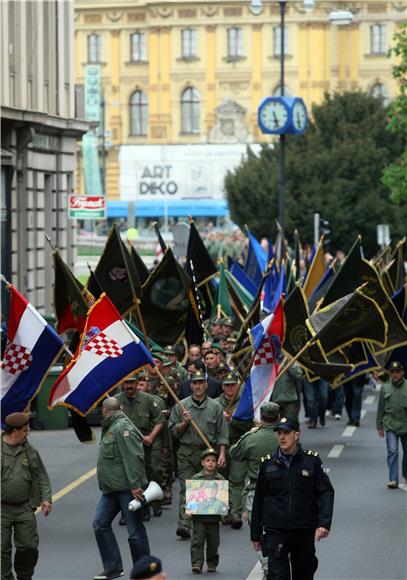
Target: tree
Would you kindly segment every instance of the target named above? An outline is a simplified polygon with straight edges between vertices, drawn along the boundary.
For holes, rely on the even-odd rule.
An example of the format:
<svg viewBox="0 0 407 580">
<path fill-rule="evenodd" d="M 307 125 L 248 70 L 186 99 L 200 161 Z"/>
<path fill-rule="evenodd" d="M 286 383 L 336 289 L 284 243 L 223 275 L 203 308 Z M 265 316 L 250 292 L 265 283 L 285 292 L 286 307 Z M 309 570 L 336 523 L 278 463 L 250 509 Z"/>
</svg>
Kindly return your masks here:
<svg viewBox="0 0 407 580">
<path fill-rule="evenodd" d="M 331 225 L 331 248 L 347 250 L 358 233 L 362 234 L 364 247 L 367 254 L 373 254 L 377 251 L 376 228 L 377 223 L 390 223 L 393 237 L 401 236 L 407 217 L 407 207 L 397 208 L 389 202 L 386 188 L 381 181 L 383 168 L 398 158 L 404 146 L 400 134 L 391 134 L 385 130 L 387 123 L 386 111 L 380 100 L 367 93 L 357 91 L 341 93 L 326 94 L 323 103 L 312 107 L 312 120 L 303 136 L 287 136 L 286 155 L 286 235 L 291 243 L 295 228 L 299 230 L 302 241 L 313 242 L 313 214 L 318 211 Z M 279 147 L 278 142 L 274 148 L 264 145 L 258 157 L 250 151 L 235 171 L 228 173 L 225 179 L 225 188 L 232 219 L 242 227 L 246 224 L 259 237 L 273 237 L 275 233 L 275 220 L 278 214 L 279 169 L 278 165 Z"/>
<path fill-rule="evenodd" d="M 389 108 L 389 119 L 388 130 L 390 131 L 407 135 L 407 23 L 401 26 L 400 30 L 394 35 L 395 45 L 389 52 L 389 57 L 393 55 L 397 58 L 397 63 L 393 67 L 393 77 L 398 83 L 400 92 Z M 384 169 L 382 180 L 385 185 L 390 189 L 390 196 L 391 200 L 397 203 L 401 203 L 403 199 L 407 199 L 407 152 L 405 148 L 404 151 L 398 160 Z"/>
</svg>

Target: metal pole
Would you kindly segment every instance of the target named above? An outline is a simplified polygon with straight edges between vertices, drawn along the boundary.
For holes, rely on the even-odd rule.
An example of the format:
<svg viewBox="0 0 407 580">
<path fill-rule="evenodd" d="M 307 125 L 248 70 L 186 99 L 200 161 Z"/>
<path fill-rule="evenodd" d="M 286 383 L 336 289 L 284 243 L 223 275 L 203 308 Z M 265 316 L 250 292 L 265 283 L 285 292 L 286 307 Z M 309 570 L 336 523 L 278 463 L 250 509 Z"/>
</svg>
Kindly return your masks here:
<svg viewBox="0 0 407 580">
<path fill-rule="evenodd" d="M 280 138 L 279 165 L 280 169 L 279 198 L 279 222 L 282 229 L 283 239 L 285 235 L 285 186 L 286 182 L 285 167 L 285 154 L 286 136 L 281 133 Z M 281 96 L 284 96 L 285 90 L 284 86 L 285 84 L 285 18 L 286 0 L 279 0 L 280 10 L 280 86 Z"/>
<path fill-rule="evenodd" d="M 320 235 L 319 236 L 320 226 L 320 214 L 318 213 L 314 213 L 314 244 L 318 244 Z"/>
</svg>

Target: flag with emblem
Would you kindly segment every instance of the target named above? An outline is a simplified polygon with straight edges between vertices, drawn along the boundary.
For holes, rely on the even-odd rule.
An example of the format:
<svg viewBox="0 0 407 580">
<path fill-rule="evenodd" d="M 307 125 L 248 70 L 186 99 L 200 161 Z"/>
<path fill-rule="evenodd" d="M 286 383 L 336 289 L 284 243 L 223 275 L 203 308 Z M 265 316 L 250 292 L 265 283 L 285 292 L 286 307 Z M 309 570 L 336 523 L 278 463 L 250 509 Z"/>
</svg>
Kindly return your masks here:
<svg viewBox="0 0 407 580">
<path fill-rule="evenodd" d="M 59 355 L 64 343 L 56 332 L 34 308 L 11 284 L 9 288 L 11 293 L 10 308 L 8 323 L 7 345 L 1 365 L 1 422 L 3 427 L 5 417 L 11 413 L 24 411 L 41 386 L 51 365 Z"/>
<path fill-rule="evenodd" d="M 246 381 L 239 405 L 233 418 L 244 420 L 260 420 L 260 408 L 262 403 L 270 399 L 276 377 L 278 373 L 278 365 L 281 355 L 284 336 L 284 316 L 282 300 L 284 275 L 281 278 L 273 301 L 271 314 L 250 330 L 254 345 L 254 351 L 250 373 Z"/>
<path fill-rule="evenodd" d="M 93 305 L 89 311 L 84 330 L 78 347 L 72 360 L 56 381 L 51 392 L 48 403 L 50 410 L 57 405 L 65 406 L 74 410 L 84 416 L 111 390 L 122 380 L 146 365 L 154 365 L 151 355 L 145 346 L 133 332 L 123 319 L 107 295 L 103 293 L 99 300 Z"/>
</svg>

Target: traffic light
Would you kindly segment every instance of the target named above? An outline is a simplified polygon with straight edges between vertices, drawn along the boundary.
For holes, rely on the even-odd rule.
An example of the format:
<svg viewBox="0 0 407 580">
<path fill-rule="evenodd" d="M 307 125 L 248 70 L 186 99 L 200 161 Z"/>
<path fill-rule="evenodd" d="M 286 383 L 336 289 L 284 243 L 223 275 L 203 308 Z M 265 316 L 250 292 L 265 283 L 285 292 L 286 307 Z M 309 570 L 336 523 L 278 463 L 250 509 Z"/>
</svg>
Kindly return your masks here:
<svg viewBox="0 0 407 580">
<path fill-rule="evenodd" d="M 324 244 L 329 244 L 330 242 L 330 233 L 331 235 L 330 223 L 329 221 L 322 218 L 320 218 L 320 235 L 324 235 Z"/>
</svg>

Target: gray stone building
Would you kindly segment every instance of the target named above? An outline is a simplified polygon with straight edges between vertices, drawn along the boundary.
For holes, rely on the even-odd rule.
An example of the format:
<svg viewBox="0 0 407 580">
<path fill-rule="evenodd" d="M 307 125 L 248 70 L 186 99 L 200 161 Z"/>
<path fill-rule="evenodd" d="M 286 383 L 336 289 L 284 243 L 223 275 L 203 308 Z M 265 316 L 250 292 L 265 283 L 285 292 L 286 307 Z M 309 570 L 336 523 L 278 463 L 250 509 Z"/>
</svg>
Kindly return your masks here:
<svg viewBox="0 0 407 580">
<path fill-rule="evenodd" d="M 67 262 L 72 266 L 74 249 L 75 222 L 67 220 L 68 195 L 74 192 L 74 180 L 77 141 L 88 130 L 88 124 L 75 118 L 75 88 L 73 76 L 73 41 L 74 13 L 73 2 L 65 0 L 45 1 L 17 1 L 1 0 L 0 5 L 0 47 L 1 77 L 0 88 L 1 110 L 1 271 L 41 313 L 51 313 L 53 275 L 50 248 L 45 238 L 45 233 L 49 234 Z"/>
</svg>

